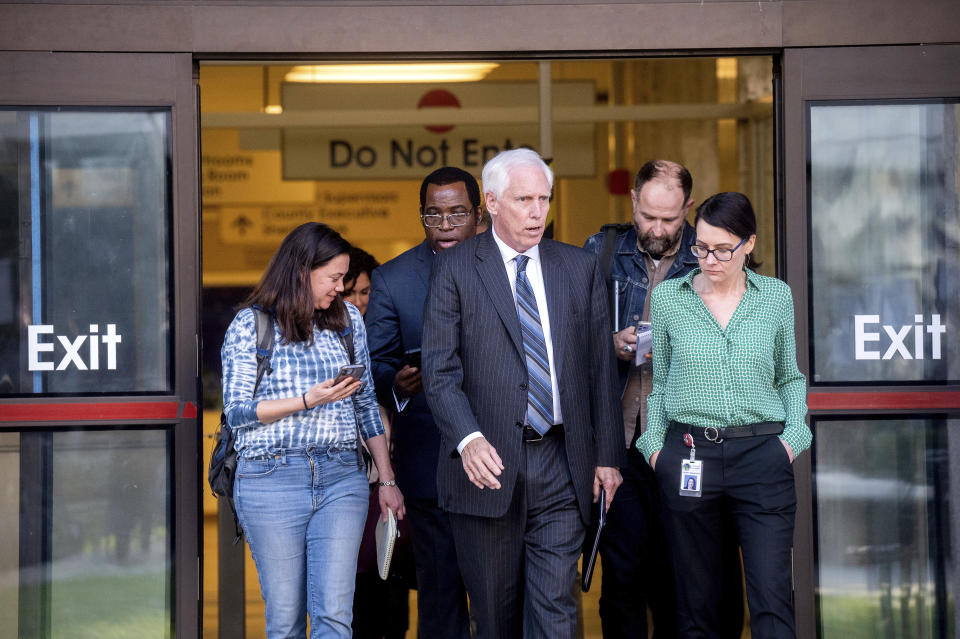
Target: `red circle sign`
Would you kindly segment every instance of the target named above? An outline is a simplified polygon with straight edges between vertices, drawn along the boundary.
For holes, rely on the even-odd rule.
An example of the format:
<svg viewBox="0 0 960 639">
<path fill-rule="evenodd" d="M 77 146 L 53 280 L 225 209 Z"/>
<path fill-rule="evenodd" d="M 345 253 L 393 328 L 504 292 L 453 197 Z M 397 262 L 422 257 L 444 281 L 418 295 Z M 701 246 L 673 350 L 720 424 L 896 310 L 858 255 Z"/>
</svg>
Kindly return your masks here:
<svg viewBox="0 0 960 639">
<path fill-rule="evenodd" d="M 421 97 L 417 105 L 418 109 L 433 107 L 458 107 L 462 106 L 456 96 L 447 90 L 440 89 L 436 89 L 428 92 Z M 425 125 L 426 129 L 431 132 L 441 134 L 451 131 L 455 125 Z"/>
</svg>

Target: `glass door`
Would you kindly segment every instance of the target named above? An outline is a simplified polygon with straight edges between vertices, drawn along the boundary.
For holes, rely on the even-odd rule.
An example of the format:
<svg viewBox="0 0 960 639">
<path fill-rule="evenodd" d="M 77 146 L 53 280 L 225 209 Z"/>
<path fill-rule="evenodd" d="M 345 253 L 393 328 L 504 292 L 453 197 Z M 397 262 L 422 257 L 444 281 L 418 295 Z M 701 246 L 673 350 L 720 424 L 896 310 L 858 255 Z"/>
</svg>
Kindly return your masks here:
<svg viewBox="0 0 960 639">
<path fill-rule="evenodd" d="M 198 537 L 197 309 L 198 285 L 195 104 L 189 56 L 72 54 L 0 54 L 0 67 L 17 71 L 2 79 L 5 92 L 0 98 L 0 454 L 3 458 L 0 528 L 6 550 L 0 563 L 0 625 L 10 637 L 198 636 Z"/>
<path fill-rule="evenodd" d="M 785 57 L 784 94 L 787 275 L 798 303 L 798 353 L 808 375 L 813 448 L 798 467 L 798 488 L 806 515 L 798 518 L 796 569 L 798 629 L 804 637 L 946 638 L 956 635 L 958 576 L 954 553 L 958 532 L 957 470 L 960 457 L 960 197 L 960 46 L 788 50 Z"/>
</svg>

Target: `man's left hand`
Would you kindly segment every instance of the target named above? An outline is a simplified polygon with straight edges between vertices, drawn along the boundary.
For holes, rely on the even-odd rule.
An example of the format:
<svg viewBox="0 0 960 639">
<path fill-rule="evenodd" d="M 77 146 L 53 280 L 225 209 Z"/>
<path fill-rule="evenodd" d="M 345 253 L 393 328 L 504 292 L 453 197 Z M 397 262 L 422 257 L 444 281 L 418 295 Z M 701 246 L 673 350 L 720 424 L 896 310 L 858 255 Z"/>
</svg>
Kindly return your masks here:
<svg viewBox="0 0 960 639">
<path fill-rule="evenodd" d="M 611 467 L 597 466 L 595 469 L 595 476 L 593 484 L 593 499 L 595 503 L 599 499 L 601 485 L 604 489 L 606 498 L 606 508 L 609 509 L 616 491 L 622 482 L 622 477 L 617 467 Z"/>
</svg>

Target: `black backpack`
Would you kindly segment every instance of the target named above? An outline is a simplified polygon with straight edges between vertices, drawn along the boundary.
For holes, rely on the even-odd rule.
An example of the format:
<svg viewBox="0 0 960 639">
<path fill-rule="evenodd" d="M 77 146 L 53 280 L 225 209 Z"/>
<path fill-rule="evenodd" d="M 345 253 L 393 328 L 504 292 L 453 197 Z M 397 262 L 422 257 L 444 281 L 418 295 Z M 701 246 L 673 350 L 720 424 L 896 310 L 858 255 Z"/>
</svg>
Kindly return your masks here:
<svg viewBox="0 0 960 639">
<path fill-rule="evenodd" d="M 215 436 L 214 445 L 208 469 L 208 482 L 215 497 L 227 499 L 233 516 L 237 535 L 234 541 L 235 545 L 244 534 L 239 521 L 233 497 L 233 491 L 237 462 L 237 453 L 235 448 L 236 434 L 227 424 L 225 414 L 221 413 L 220 423 Z M 255 320 L 257 340 L 257 374 L 253 394 L 255 396 L 263 375 L 273 373 L 270 364 L 274 342 L 274 320 L 272 314 L 257 307 L 253 308 Z"/>
</svg>

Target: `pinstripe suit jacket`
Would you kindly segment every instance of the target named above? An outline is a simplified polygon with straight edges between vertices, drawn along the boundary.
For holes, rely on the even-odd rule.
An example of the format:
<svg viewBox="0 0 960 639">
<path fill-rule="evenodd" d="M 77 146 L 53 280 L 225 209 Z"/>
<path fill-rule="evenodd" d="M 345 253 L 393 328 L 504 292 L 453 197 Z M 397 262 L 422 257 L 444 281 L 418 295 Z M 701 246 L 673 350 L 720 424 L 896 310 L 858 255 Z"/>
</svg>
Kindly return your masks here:
<svg viewBox="0 0 960 639">
<path fill-rule="evenodd" d="M 502 257 L 490 230 L 435 256 L 424 314 L 422 357 L 425 393 L 441 435 L 437 479 L 439 506 L 451 512 L 490 517 L 503 517 L 512 499 L 521 455 L 523 426 L 527 402 L 527 373 L 518 315 Z M 566 452 L 583 522 L 589 519 L 594 469 L 596 465 L 620 467 L 623 454 L 622 421 L 616 396 L 616 370 L 611 350 L 605 284 L 594 256 L 581 248 L 545 239 L 539 245 L 564 425 Z M 504 464 L 500 490 L 479 489 L 469 482 L 455 447 L 466 435 L 479 430 L 496 449 Z"/>
</svg>

